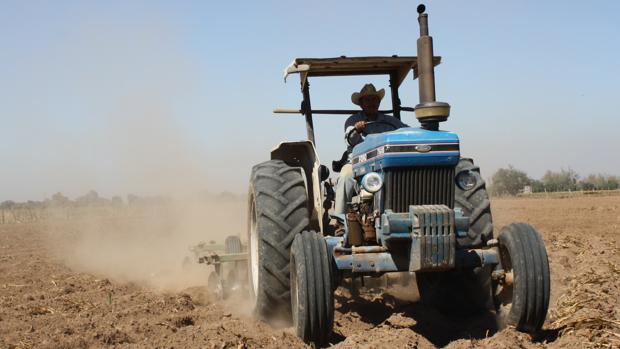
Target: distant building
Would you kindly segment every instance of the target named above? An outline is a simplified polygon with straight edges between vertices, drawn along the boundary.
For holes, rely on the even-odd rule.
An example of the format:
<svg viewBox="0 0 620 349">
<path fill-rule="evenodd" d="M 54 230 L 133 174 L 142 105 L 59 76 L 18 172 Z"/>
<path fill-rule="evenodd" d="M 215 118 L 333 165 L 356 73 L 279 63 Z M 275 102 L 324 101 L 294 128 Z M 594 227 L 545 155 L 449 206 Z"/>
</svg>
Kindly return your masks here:
<svg viewBox="0 0 620 349">
<path fill-rule="evenodd" d="M 527 186 L 524 186 L 523 190 L 523 194 L 531 194 L 532 192 L 532 187 L 529 185 L 525 185 Z"/>
</svg>

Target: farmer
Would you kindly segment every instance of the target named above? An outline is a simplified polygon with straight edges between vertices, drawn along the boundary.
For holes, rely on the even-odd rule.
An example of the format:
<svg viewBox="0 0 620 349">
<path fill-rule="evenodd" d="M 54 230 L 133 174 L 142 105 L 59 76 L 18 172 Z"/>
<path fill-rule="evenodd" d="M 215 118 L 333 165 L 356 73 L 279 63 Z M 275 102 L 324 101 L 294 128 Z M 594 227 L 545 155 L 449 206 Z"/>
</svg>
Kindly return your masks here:
<svg viewBox="0 0 620 349">
<path fill-rule="evenodd" d="M 373 84 L 365 84 L 360 91 L 352 94 L 351 99 L 353 103 L 361 107 L 362 110 L 358 113 L 351 116 L 345 121 L 345 142 L 349 153 L 355 145 L 363 141 L 363 136 L 369 134 L 381 133 L 394 130 L 408 126 L 395 117 L 379 113 L 379 106 L 381 101 L 385 94 L 385 90 L 381 88 L 378 92 Z M 347 209 L 347 203 L 351 201 L 357 190 L 357 184 L 353 177 L 352 168 L 352 164 L 348 163 L 341 168 L 339 178 L 336 185 L 335 208 L 335 214 L 345 214 Z"/>
</svg>

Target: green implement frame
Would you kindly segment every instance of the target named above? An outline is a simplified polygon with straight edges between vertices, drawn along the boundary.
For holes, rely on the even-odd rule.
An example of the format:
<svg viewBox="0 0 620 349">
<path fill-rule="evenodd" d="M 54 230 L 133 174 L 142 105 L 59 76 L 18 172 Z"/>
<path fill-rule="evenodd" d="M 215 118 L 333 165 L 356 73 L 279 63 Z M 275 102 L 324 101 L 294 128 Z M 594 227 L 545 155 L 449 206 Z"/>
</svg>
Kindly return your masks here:
<svg viewBox="0 0 620 349">
<path fill-rule="evenodd" d="M 218 254 L 213 252 L 204 256 L 198 257 L 198 262 L 203 263 L 209 265 L 217 265 L 228 262 L 246 261 L 248 258 L 248 252 L 225 254 Z"/>
</svg>

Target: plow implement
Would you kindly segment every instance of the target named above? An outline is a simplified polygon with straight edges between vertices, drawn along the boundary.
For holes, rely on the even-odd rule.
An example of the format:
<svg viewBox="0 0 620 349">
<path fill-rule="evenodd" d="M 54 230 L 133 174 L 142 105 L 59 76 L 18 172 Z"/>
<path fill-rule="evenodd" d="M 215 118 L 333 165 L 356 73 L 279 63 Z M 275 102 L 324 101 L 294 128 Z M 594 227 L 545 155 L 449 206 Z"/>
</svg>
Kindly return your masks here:
<svg viewBox="0 0 620 349">
<path fill-rule="evenodd" d="M 197 262 L 209 266 L 213 266 L 214 270 L 209 274 L 207 287 L 209 292 L 217 297 L 217 299 L 224 299 L 234 292 L 246 290 L 247 278 L 247 263 L 248 255 L 238 236 L 230 236 L 226 238 L 224 245 L 201 243 L 190 248 Z"/>
</svg>

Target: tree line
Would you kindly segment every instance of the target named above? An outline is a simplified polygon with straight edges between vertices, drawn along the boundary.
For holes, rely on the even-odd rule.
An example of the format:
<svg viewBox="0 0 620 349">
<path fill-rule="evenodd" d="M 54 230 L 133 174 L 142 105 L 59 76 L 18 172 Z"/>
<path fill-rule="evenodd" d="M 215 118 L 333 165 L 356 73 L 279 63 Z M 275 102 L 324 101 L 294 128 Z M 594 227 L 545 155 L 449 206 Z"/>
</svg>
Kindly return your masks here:
<svg viewBox="0 0 620 349">
<path fill-rule="evenodd" d="M 131 194 L 127 195 L 126 202 L 121 196 L 114 196 L 110 198 L 101 197 L 96 191 L 91 190 L 85 194 L 72 199 L 59 192 L 41 201 L 36 201 L 30 200 L 23 202 L 16 202 L 12 200 L 7 200 L 0 203 L 0 209 L 8 210 L 9 209 L 28 209 L 58 208 L 96 206 L 123 206 L 126 204 L 131 205 L 141 203 L 150 204 L 165 203 L 170 199 L 162 196 L 148 196 L 142 197 Z"/>
<path fill-rule="evenodd" d="M 148 210 L 163 208 L 170 205 L 174 201 L 173 197 L 159 195 L 153 196 L 141 196 L 130 194 L 125 197 L 115 196 L 108 198 L 100 196 L 96 191 L 90 190 L 85 194 L 72 199 L 59 192 L 41 201 L 30 200 L 22 202 L 7 200 L 0 202 L 0 224 L 33 222 L 48 218 L 58 218 L 63 219 L 79 217 L 85 214 L 116 215 L 141 214 Z M 226 192 L 214 193 L 206 191 L 200 191 L 190 198 L 195 202 L 212 202 L 221 203 L 246 199 L 243 195 Z"/>
<path fill-rule="evenodd" d="M 531 192 L 554 192 L 577 191 L 608 190 L 620 189 L 620 176 L 600 174 L 591 174 L 585 177 L 581 177 L 577 172 L 570 168 L 557 171 L 547 170 L 543 176 L 539 179 L 533 179 L 525 172 L 510 165 L 506 168 L 500 168 L 492 176 L 489 190 L 492 195 L 515 195 L 524 192 L 528 187 Z"/>
<path fill-rule="evenodd" d="M 95 190 L 90 190 L 85 194 L 72 199 L 59 192 L 41 201 L 36 201 L 30 200 L 23 202 L 18 202 L 11 200 L 6 200 L 0 203 L 0 224 L 34 222 L 50 218 L 57 219 L 67 219 L 81 217 L 94 214 L 104 216 L 114 216 L 131 214 L 147 208 L 162 207 L 171 202 L 170 198 L 162 196 L 139 196 L 131 194 L 127 195 L 125 200 L 119 196 L 113 196 L 110 198 L 102 197 Z"/>
</svg>

